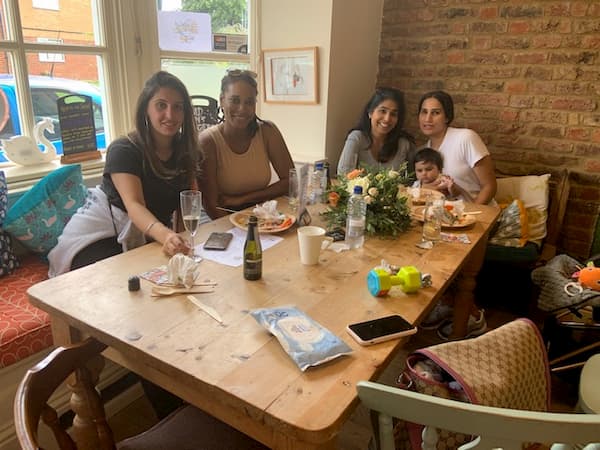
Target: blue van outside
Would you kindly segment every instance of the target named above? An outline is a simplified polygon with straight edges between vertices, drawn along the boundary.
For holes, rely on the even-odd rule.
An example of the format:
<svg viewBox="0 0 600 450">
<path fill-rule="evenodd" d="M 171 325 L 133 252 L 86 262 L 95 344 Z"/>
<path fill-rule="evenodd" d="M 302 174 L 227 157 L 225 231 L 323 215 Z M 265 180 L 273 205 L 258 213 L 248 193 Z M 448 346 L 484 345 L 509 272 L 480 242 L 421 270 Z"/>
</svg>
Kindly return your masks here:
<svg viewBox="0 0 600 450">
<path fill-rule="evenodd" d="M 35 120 L 34 124 L 45 117 L 52 118 L 54 125 L 54 134 L 45 133 L 56 148 L 57 154 L 62 155 L 63 151 L 56 100 L 64 96 L 74 94 L 84 94 L 92 97 L 97 146 L 98 150 L 106 147 L 102 109 L 102 100 L 99 90 L 91 84 L 78 80 L 40 76 L 31 76 L 29 77 Z M 19 111 L 16 99 L 16 92 L 13 74 L 0 74 L 0 139 L 7 139 L 13 136 L 21 134 L 21 126 L 19 118 Z M 0 150 L 0 163 L 8 161 L 3 150 Z"/>
</svg>

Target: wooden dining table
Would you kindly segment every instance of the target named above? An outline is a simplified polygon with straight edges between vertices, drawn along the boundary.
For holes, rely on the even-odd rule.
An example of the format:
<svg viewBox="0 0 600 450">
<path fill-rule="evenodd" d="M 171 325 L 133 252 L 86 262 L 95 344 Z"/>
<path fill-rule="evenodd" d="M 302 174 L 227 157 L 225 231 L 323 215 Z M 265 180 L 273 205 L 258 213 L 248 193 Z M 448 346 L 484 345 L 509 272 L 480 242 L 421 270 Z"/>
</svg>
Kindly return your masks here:
<svg viewBox="0 0 600 450">
<path fill-rule="evenodd" d="M 348 324 L 398 313 L 415 325 L 421 321 L 459 272 L 476 244 L 485 238 L 499 213 L 499 208 L 467 204 L 467 211 L 477 209 L 476 222 L 471 227 L 449 230 L 454 234 L 466 234 L 471 243 L 438 242 L 430 249 L 419 248 L 422 226 L 416 220 L 410 229 L 394 240 L 367 236 L 363 248 L 343 252 L 322 251 L 318 265 L 307 266 L 300 263 L 296 226 L 278 234 L 284 240 L 264 251 L 262 280 L 245 281 L 241 267 L 231 267 L 205 259 L 200 264 L 200 279 L 217 282 L 214 292 L 195 295 L 217 311 L 223 320 L 222 325 L 186 299 L 186 294 L 161 297 L 151 297 L 152 282 L 142 279 L 140 291 L 128 291 L 128 278 L 169 263 L 158 243 L 152 243 L 34 285 L 28 291 L 31 303 L 50 314 L 55 345 L 67 344 L 91 336 L 109 346 L 104 355 L 272 448 L 279 449 L 335 448 L 338 433 L 359 402 L 355 386 L 359 380 L 375 380 L 407 338 L 394 340 L 367 347 L 360 346 L 345 332 Z M 302 372 L 274 336 L 256 322 L 249 311 L 292 304 L 346 342 L 354 352 Z M 383 260 L 397 266 L 413 265 L 420 271 L 431 275 L 432 285 L 411 294 L 404 293 L 400 287 L 394 287 L 385 297 L 374 297 L 367 289 L 367 273 Z M 195 242 L 203 242 L 211 232 L 232 229 L 232 223 L 227 216 L 200 226 Z M 320 224 L 319 214 L 312 209 L 313 224 Z"/>
</svg>

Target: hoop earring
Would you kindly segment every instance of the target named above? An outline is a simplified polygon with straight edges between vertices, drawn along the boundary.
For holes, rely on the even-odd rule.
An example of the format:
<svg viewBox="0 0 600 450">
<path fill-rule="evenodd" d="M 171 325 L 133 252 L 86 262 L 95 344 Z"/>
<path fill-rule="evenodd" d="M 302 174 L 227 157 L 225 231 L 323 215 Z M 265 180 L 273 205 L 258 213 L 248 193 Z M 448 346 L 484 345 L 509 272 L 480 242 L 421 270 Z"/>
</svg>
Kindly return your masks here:
<svg viewBox="0 0 600 450">
<path fill-rule="evenodd" d="M 145 115 L 144 122 L 146 129 L 149 129 L 148 119 L 147 115 L 146 117 Z"/>
</svg>

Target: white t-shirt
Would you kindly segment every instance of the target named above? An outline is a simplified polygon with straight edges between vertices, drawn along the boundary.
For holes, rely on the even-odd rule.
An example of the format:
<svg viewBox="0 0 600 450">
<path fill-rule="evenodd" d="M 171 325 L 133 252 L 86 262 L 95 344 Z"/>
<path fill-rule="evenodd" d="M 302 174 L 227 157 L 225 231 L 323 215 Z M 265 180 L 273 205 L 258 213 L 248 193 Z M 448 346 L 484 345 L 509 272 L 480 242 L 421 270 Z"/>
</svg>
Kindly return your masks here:
<svg viewBox="0 0 600 450">
<path fill-rule="evenodd" d="M 479 135 L 470 129 L 448 127 L 443 141 L 438 151 L 442 154 L 444 163 L 443 173 L 447 174 L 453 178 L 455 182 L 468 192 L 474 198 L 476 198 L 481 189 L 478 179 L 473 169 L 476 163 L 486 156 L 490 154 L 487 148 Z M 431 146 L 431 141 L 428 141 L 427 146 Z"/>
</svg>

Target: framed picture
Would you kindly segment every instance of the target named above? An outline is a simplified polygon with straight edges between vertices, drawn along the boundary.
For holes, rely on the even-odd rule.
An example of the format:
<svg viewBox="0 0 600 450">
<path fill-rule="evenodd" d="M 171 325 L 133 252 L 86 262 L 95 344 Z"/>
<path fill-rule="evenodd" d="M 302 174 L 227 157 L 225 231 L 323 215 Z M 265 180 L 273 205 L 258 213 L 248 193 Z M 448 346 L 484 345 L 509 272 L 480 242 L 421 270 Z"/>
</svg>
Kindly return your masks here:
<svg viewBox="0 0 600 450">
<path fill-rule="evenodd" d="M 264 74 L 264 102 L 272 103 L 318 104 L 318 72 L 317 47 L 307 47 L 304 48 L 262 50 L 262 54 Z"/>
</svg>

